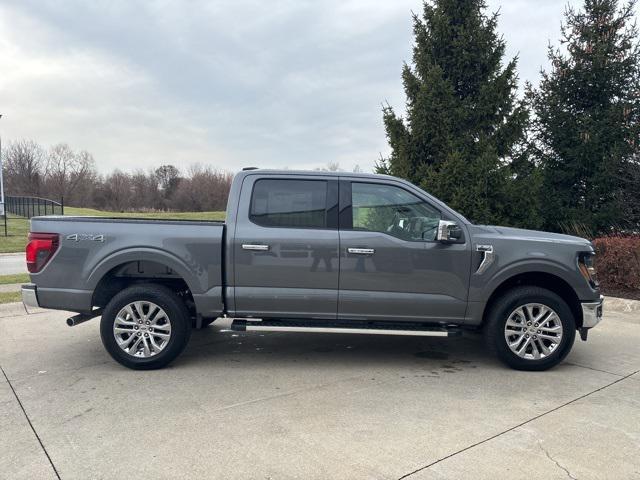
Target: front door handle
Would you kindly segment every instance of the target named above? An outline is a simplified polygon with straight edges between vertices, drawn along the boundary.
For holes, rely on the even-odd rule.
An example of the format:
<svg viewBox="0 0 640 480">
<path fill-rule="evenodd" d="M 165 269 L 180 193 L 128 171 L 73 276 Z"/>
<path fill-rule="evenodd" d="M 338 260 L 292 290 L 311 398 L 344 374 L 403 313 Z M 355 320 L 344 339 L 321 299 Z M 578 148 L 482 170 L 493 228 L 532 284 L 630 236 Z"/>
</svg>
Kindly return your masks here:
<svg viewBox="0 0 640 480">
<path fill-rule="evenodd" d="M 375 252 L 375 250 L 371 248 L 354 248 L 350 247 L 346 249 L 349 254 L 366 255 L 373 255 Z"/>
<path fill-rule="evenodd" d="M 259 244 L 242 244 L 242 249 L 244 250 L 259 251 L 268 251 L 269 249 L 269 245 Z"/>
</svg>

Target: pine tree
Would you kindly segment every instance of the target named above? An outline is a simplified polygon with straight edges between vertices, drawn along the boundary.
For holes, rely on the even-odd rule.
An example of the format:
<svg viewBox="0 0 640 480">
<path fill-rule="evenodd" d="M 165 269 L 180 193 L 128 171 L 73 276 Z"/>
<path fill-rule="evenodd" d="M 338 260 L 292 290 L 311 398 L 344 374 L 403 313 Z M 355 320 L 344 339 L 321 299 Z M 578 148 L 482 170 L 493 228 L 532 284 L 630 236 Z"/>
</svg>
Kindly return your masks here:
<svg viewBox="0 0 640 480">
<path fill-rule="evenodd" d="M 530 92 L 536 116 L 535 127 L 543 172 L 544 214 L 547 228 L 591 235 L 622 227 L 639 226 L 638 172 L 640 156 L 640 54 L 634 17 L 635 0 L 624 4 L 620 9 L 618 0 L 585 0 L 584 10 L 567 9 L 560 42 L 562 49 L 549 47 L 550 72 L 543 72 L 539 90 Z"/>
<path fill-rule="evenodd" d="M 525 131 L 528 121 L 528 107 L 516 98 L 517 90 L 516 57 L 503 66 L 506 42 L 496 33 L 498 14 L 486 15 L 485 0 L 434 0 L 425 2 L 422 18 L 414 14 L 414 42 L 412 66 L 404 64 L 402 76 L 406 98 L 406 117 L 402 118 L 388 105 L 383 108 L 383 116 L 387 137 L 392 150 L 389 158 L 382 159 L 376 170 L 408 179 L 441 199 L 474 221 L 535 227 L 539 225 L 535 190 L 539 182 L 535 166 L 529 159 Z"/>
</svg>

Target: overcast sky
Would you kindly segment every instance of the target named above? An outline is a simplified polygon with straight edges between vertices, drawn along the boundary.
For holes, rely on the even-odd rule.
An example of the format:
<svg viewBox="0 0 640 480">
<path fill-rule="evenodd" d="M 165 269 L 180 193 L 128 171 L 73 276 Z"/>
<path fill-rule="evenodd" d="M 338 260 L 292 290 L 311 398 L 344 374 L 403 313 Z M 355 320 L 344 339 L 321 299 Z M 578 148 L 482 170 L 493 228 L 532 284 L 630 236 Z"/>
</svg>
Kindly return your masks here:
<svg viewBox="0 0 640 480">
<path fill-rule="evenodd" d="M 381 103 L 386 100 L 401 112 L 405 103 L 400 76 L 403 61 L 410 61 L 412 40 L 410 11 L 421 11 L 421 0 L 298 0 L 172 1 L 0 0 L 0 113 L 4 114 L 0 124 L 3 141 L 27 137 L 47 146 L 60 142 L 91 152 L 101 173 L 116 168 L 129 171 L 171 163 L 183 168 L 198 161 L 235 172 L 244 166 L 314 168 L 338 161 L 345 170 L 357 165 L 369 172 L 380 155 L 388 152 L 381 116 Z M 499 29 L 507 42 L 508 56 L 519 55 L 520 79 L 537 83 L 541 66 L 546 66 L 546 48 L 549 40 L 557 44 L 565 1 L 555 0 L 488 0 L 490 11 L 501 10 Z"/>
</svg>

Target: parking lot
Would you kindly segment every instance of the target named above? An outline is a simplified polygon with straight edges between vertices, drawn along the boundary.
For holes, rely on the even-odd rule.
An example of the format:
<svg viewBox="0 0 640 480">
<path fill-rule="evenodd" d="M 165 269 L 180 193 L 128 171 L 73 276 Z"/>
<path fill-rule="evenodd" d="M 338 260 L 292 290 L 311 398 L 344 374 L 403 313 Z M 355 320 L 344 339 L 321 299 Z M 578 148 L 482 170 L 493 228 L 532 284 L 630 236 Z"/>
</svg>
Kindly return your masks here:
<svg viewBox="0 0 640 480">
<path fill-rule="evenodd" d="M 167 369 L 138 373 L 115 364 L 103 349 L 96 320 L 69 329 L 62 311 L 25 315 L 18 309 L 3 309 L 0 316 L 0 478 L 13 479 L 167 478 L 276 479 L 299 478 L 389 479 L 530 478 L 561 479 L 640 478 L 640 312 L 606 312 L 605 321 L 592 332 L 588 343 L 578 341 L 565 364 L 544 373 L 513 372 L 484 354 L 480 335 L 467 334 L 461 339 L 443 339 L 291 333 L 266 334 L 226 332 L 224 322 L 195 332 L 185 353 Z"/>
</svg>

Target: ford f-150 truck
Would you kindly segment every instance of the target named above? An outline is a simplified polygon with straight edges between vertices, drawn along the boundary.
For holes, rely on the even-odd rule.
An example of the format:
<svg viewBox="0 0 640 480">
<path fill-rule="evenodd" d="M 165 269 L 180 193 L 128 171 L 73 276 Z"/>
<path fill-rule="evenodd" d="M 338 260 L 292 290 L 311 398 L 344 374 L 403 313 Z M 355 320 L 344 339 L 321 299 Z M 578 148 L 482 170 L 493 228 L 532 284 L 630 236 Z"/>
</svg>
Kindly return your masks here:
<svg viewBox="0 0 640 480">
<path fill-rule="evenodd" d="M 482 330 L 489 349 L 513 369 L 543 370 L 558 364 L 569 353 L 578 331 L 583 339 L 602 317 L 602 301 L 595 273 L 593 245 L 585 239 L 559 234 L 474 224 L 442 202 L 407 181 L 388 176 L 363 174 L 277 171 L 246 169 L 235 176 L 230 192 L 225 222 L 53 216 L 32 218 L 26 257 L 32 283 L 22 287 L 24 305 L 77 312 L 66 321 L 71 326 L 101 315 L 100 331 L 103 345 L 115 360 L 133 369 L 160 368 L 176 358 L 186 346 L 192 328 L 200 328 L 223 316 L 233 318 L 232 330 L 248 330 L 438 336 L 457 336 L 465 329 Z"/>
</svg>

